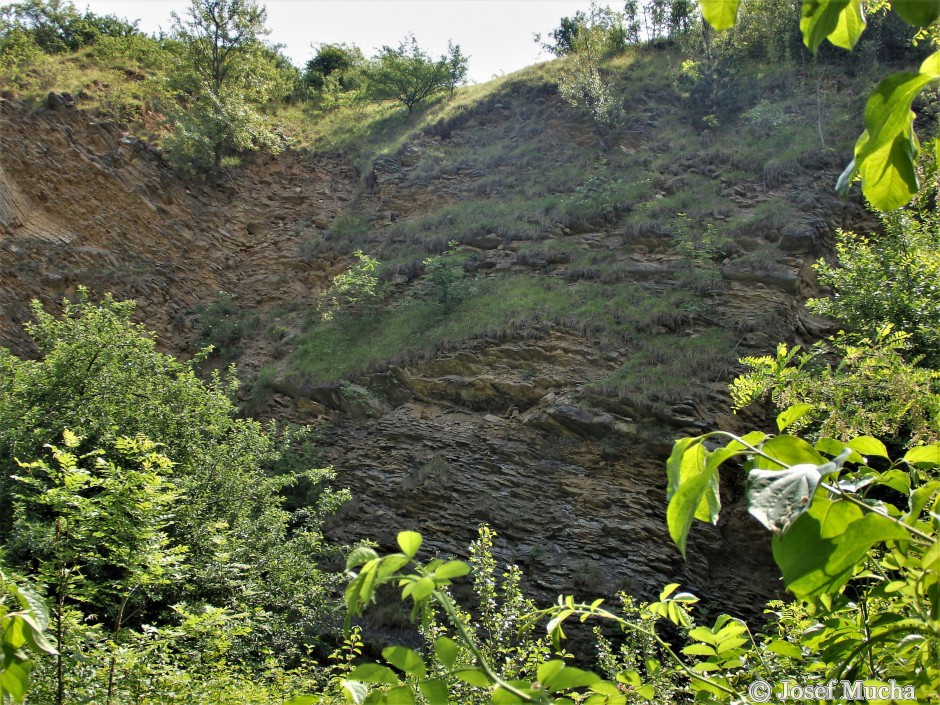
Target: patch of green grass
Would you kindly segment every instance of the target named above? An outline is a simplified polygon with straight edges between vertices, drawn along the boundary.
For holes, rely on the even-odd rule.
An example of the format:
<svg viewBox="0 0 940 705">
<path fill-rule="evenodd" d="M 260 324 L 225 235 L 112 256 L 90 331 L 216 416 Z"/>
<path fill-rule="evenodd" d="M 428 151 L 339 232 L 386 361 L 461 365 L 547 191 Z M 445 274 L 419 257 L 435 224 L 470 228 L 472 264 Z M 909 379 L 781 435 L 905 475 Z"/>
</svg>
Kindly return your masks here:
<svg viewBox="0 0 940 705">
<path fill-rule="evenodd" d="M 734 344 L 727 331 L 712 329 L 706 332 L 682 336 L 658 334 L 640 336 L 630 344 L 624 363 L 617 371 L 590 390 L 615 397 L 643 408 L 650 408 L 678 403 L 687 400 L 700 400 L 706 397 L 708 389 L 690 383 L 690 375 L 702 381 L 720 382 L 727 379 L 736 360 Z"/>
<path fill-rule="evenodd" d="M 553 80 L 561 68 L 554 62 L 547 62 L 526 68 L 509 76 L 496 78 L 488 82 L 459 88 L 453 97 L 443 98 L 426 106 L 418 106 L 410 117 L 396 102 L 371 103 L 354 100 L 329 112 L 317 112 L 306 106 L 286 106 L 278 111 L 276 121 L 304 146 L 319 151 L 347 151 L 359 156 L 357 162 L 381 154 L 397 154 L 405 144 L 434 125 L 456 119 L 499 93 L 511 91 L 515 85 L 531 85 Z"/>
<path fill-rule="evenodd" d="M 409 221 L 396 224 L 386 229 L 383 238 L 387 244 L 383 251 L 383 259 L 394 250 L 394 240 L 401 239 L 413 248 L 433 254 L 440 253 L 439 242 L 456 241 L 461 244 L 471 242 L 474 238 L 492 233 L 506 240 L 544 240 L 547 232 L 555 222 L 558 199 L 553 196 L 540 199 L 511 198 L 466 200 L 455 203 Z"/>
<path fill-rule="evenodd" d="M 169 96 L 158 74 L 169 66 L 172 55 L 154 40 L 146 37 L 135 36 L 124 38 L 103 37 L 97 43 L 78 51 L 54 55 L 40 54 L 28 63 L 20 66 L 6 66 L 0 69 L 0 84 L 16 91 L 22 100 L 37 106 L 42 104 L 50 91 L 69 93 L 76 97 L 80 107 L 117 120 L 131 123 L 139 132 L 143 125 L 133 123 L 142 119 L 145 111 L 157 102 Z"/>
<path fill-rule="evenodd" d="M 339 315 L 331 322 L 315 321 L 303 336 L 289 361 L 291 370 L 325 383 L 350 377 L 394 363 L 423 359 L 444 348 L 482 337 L 502 338 L 538 334 L 548 326 L 557 326 L 584 336 L 607 348 L 627 345 L 639 332 L 676 330 L 687 324 L 695 313 L 696 297 L 688 292 L 673 290 L 651 292 L 636 284 L 607 285 L 600 282 L 585 281 L 569 284 L 554 278 L 520 275 L 491 278 L 477 282 L 474 293 L 446 310 L 430 298 L 418 297 L 404 300 L 372 316 Z"/>
</svg>

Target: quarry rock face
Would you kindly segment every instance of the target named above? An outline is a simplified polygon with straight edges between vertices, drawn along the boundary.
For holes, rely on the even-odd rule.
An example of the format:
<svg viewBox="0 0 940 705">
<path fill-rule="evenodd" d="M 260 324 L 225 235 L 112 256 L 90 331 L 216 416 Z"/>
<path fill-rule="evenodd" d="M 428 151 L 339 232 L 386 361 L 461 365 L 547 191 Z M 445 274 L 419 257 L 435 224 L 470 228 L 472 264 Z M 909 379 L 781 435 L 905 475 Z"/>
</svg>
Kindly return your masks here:
<svg viewBox="0 0 940 705">
<path fill-rule="evenodd" d="M 552 601 L 563 591 L 587 595 L 609 595 L 622 590 L 651 599 L 666 582 L 676 581 L 724 608 L 769 595 L 778 587 L 767 536 L 734 507 L 719 528 L 698 526 L 691 533 L 689 562 L 684 562 L 668 538 L 665 523 L 665 459 L 677 434 L 701 432 L 697 419 L 676 416 L 670 420 L 628 413 L 626 407 L 610 412 L 577 401 L 574 393 L 585 377 L 564 377 L 577 357 L 586 377 L 605 371 L 603 362 L 592 369 L 590 361 L 597 353 L 570 336 L 550 336 L 524 344 L 481 342 L 476 350 L 387 373 L 412 397 L 381 416 L 355 420 L 342 413 L 323 438 L 325 458 L 354 490 L 354 499 L 329 522 L 329 533 L 347 543 L 363 537 L 363 523 L 373 527 L 372 536 L 391 548 L 397 530 L 421 530 L 432 551 L 465 558 L 478 524 L 486 522 L 497 531 L 496 553 L 503 561 L 521 565 L 539 599 Z M 522 352 L 530 380 L 524 387 L 515 382 Z M 736 491 L 730 482 L 726 498 Z"/>
<path fill-rule="evenodd" d="M 250 306 L 262 308 L 284 299 L 307 296 L 321 286 L 324 263 L 312 266 L 296 258 L 297 242 L 317 219 L 327 226 L 357 184 L 353 169 L 335 161 L 286 155 L 277 159 L 256 156 L 248 159 L 257 173 L 248 179 L 226 178 L 215 184 L 182 181 L 156 149 L 130 136 L 125 128 L 113 122 L 97 122 L 54 93 L 48 108 L 35 111 L 14 100 L 0 100 L 0 294 L 4 307 L 0 320 L 0 339 L 18 353 L 29 347 L 20 327 L 28 318 L 27 304 L 34 297 L 52 306 L 83 284 L 97 296 L 111 291 L 119 298 L 137 300 L 142 319 L 169 351 L 182 352 L 191 349 L 191 309 L 210 300 L 220 291 L 228 291 Z"/>
<path fill-rule="evenodd" d="M 729 472 L 722 482 L 726 508 L 718 527 L 696 525 L 690 536 L 687 563 L 669 541 L 665 524 L 665 460 L 676 437 L 717 429 L 744 431 L 756 418 L 731 415 L 725 390 L 731 369 L 719 378 L 702 378 L 687 370 L 696 394 L 663 406 L 604 395 L 597 387 L 618 366 L 624 352 L 562 327 L 542 323 L 518 334 L 475 338 L 416 360 L 365 372 L 341 383 L 286 375 L 276 379 L 261 415 L 320 425 L 322 455 L 355 497 L 328 525 L 331 537 L 347 544 L 370 537 L 391 549 L 398 530 L 421 530 L 429 550 L 464 557 L 478 525 L 486 521 L 498 531 L 497 556 L 524 568 L 530 589 L 543 601 L 572 590 L 582 596 L 609 595 L 621 590 L 649 598 L 673 580 L 723 609 L 757 603 L 781 588 L 766 535 L 741 507 L 742 483 Z M 38 111 L 12 99 L 0 99 L 0 342 L 20 355 L 32 354 L 21 325 L 29 319 L 28 302 L 36 297 L 50 307 L 80 286 L 138 302 L 138 316 L 168 352 L 189 356 L 199 347 L 198 310 L 224 290 L 260 320 L 257 334 L 241 349 L 238 364 L 248 375 L 281 358 L 320 294 L 352 259 L 320 245 L 339 215 L 364 214 L 375 228 L 392 227 L 470 192 L 482 175 L 443 169 L 432 179 L 413 178 L 426 144 L 407 145 L 400 157 L 377 158 L 366 176 L 343 154 L 246 155 L 242 164 L 211 183 L 181 179 L 158 150 L 130 136 L 120 124 L 92 120 L 64 96 L 54 96 Z M 801 305 L 806 295 L 818 292 L 810 266 L 836 225 L 818 196 L 830 173 L 806 181 L 814 195 L 803 219 L 772 235 L 791 254 L 763 272 L 722 265 L 720 295 L 710 299 L 703 321 L 736 321 L 740 355 L 764 352 L 778 340 L 806 340 L 824 331 L 827 323 L 807 315 Z M 675 268 L 666 233 L 653 224 L 599 223 L 552 225 L 554 234 L 620 263 L 623 280 L 656 284 Z M 562 282 L 594 275 L 576 270 L 565 257 L 520 258 L 512 239 L 486 232 L 462 245 L 473 249 L 479 277 L 533 269 Z M 657 327 L 656 334 L 690 336 L 680 318 Z M 452 139 L 473 125 L 449 125 L 432 139 Z M 281 337 L 270 335 L 275 309 L 284 323 Z"/>
</svg>

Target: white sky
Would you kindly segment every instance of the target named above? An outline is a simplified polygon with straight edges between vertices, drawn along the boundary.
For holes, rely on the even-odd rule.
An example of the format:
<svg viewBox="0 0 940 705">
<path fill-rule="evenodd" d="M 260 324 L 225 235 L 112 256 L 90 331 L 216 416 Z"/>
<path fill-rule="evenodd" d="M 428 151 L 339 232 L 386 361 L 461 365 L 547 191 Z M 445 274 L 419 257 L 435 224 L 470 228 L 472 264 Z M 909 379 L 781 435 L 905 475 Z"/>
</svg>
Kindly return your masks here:
<svg viewBox="0 0 940 705">
<path fill-rule="evenodd" d="M 512 72 L 531 64 L 552 58 L 541 52 L 533 40 L 534 32 L 545 34 L 557 27 L 561 18 L 589 8 L 588 0 L 269 0 L 264 3 L 268 13 L 269 41 L 286 45 L 285 52 L 300 68 L 314 55 L 312 44 L 344 42 L 358 46 L 370 57 L 383 45 L 395 46 L 410 32 L 414 33 L 420 45 L 435 55 L 446 52 L 448 39 L 453 40 L 469 58 L 469 74 L 472 81 L 485 81 L 496 75 Z M 189 4 L 187 0 L 73 0 L 80 11 L 86 8 L 97 14 L 113 14 L 132 20 L 140 20 L 139 28 L 148 33 L 170 29 L 170 11 L 183 15 Z"/>
</svg>

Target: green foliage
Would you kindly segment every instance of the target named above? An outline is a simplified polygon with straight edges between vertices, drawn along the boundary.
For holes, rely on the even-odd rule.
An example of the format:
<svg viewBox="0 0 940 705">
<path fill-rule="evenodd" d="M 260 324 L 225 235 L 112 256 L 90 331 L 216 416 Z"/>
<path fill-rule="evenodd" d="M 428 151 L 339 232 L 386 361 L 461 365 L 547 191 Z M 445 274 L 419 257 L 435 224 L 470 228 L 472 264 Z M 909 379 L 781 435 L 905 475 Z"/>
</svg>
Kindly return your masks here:
<svg viewBox="0 0 940 705">
<path fill-rule="evenodd" d="M 184 47 L 188 60 L 187 68 L 217 95 L 226 84 L 248 82 L 251 77 L 245 75 L 243 66 L 246 58 L 258 51 L 261 40 L 269 31 L 265 28 L 266 10 L 252 0 L 191 0 L 185 19 L 173 13 L 173 27 L 177 39 Z"/>
<path fill-rule="evenodd" d="M 373 318 L 386 295 L 378 274 L 380 263 L 373 257 L 358 250 L 354 253 L 358 261 L 344 272 L 335 277 L 330 288 L 323 294 L 320 308 L 323 321 L 332 321 L 339 312 L 350 313 L 357 317 Z"/>
<path fill-rule="evenodd" d="M 462 301 L 465 297 L 474 295 L 475 290 L 467 276 L 461 260 L 456 253 L 457 242 L 451 242 L 449 250 L 443 254 L 425 259 L 423 263 L 426 275 L 432 294 L 436 300 L 447 312 Z"/>
<path fill-rule="evenodd" d="M 731 244 L 730 238 L 719 233 L 713 223 L 705 223 L 699 233 L 697 225 L 693 223 L 686 213 L 681 212 L 676 214 L 675 226 L 677 251 L 688 259 L 693 266 L 704 267 L 714 266 L 723 256 L 726 250 Z"/>
<path fill-rule="evenodd" d="M 25 0 L 21 2 L 0 6 L 0 36 L 5 44 L 8 33 L 19 33 L 29 35 L 37 47 L 47 54 L 71 51 L 93 44 L 102 38 L 121 38 L 140 34 L 135 23 L 130 23 L 113 15 L 98 16 L 88 10 L 82 15 L 71 2 L 60 0 Z"/>
<path fill-rule="evenodd" d="M 773 130 L 785 125 L 790 124 L 794 121 L 794 116 L 786 113 L 783 109 L 781 105 L 762 99 L 753 107 L 742 114 L 742 117 L 754 126 L 768 130 Z"/>
<path fill-rule="evenodd" d="M 266 149 L 276 152 L 282 147 L 282 140 L 270 129 L 253 104 L 286 96 L 293 88 L 297 72 L 273 50 L 264 46 L 261 39 L 269 32 L 265 27 L 266 12 L 252 0 L 191 0 L 186 19 L 173 13 L 174 33 L 183 50 L 182 59 L 170 81 L 187 95 L 184 111 L 170 111 L 175 133 L 166 142 L 168 150 L 178 164 L 196 173 L 213 169 L 217 173 L 221 168 L 223 158 L 230 153 Z"/>
<path fill-rule="evenodd" d="M 905 689 L 907 699 L 935 697 L 940 640 L 940 573 L 937 510 L 940 506 L 940 456 L 936 445 L 911 448 L 900 460 L 891 461 L 884 445 L 870 436 L 858 436 L 846 442 L 822 437 L 814 445 L 783 432 L 808 411 L 796 407 L 778 417 L 779 437 L 755 432 L 741 438 L 721 431 L 677 441 L 668 463 L 669 497 L 667 519 L 671 535 L 683 553 L 694 518 L 715 523 L 718 518 L 718 474 L 721 464 L 740 457 L 748 474 L 746 497 L 749 512 L 773 533 L 773 554 L 788 587 L 817 626 L 784 631 L 786 639 L 769 639 L 748 649 L 760 661 L 715 662 L 714 638 L 697 629 L 688 633 L 709 648 L 684 649 L 686 653 L 708 655 L 710 683 L 693 687 L 714 692 L 713 685 L 735 688 L 759 677 L 779 684 L 783 672 L 797 673 L 804 684 L 851 678 L 879 684 L 892 680 Z M 703 445 L 717 439 L 727 440 L 725 446 Z M 777 664 L 763 660 L 772 653 Z M 741 666 L 749 666 L 742 680 Z"/>
<path fill-rule="evenodd" d="M 458 45 L 450 44 L 448 55 L 443 55 L 437 60 L 432 59 L 428 53 L 419 46 L 414 36 L 410 35 L 403 40 L 396 49 L 385 45 L 365 68 L 366 92 L 374 100 L 395 100 L 405 106 L 410 116 L 415 107 L 446 92 L 451 92 L 466 79 L 467 58 L 463 56 Z"/>
<path fill-rule="evenodd" d="M 0 702 L 5 705 L 23 703 L 29 683 L 29 678 L 34 666 L 33 658 L 44 655 L 56 656 L 57 652 L 44 635 L 49 622 L 48 612 L 41 598 L 31 590 L 13 581 L 0 569 Z"/>
<path fill-rule="evenodd" d="M 560 210 L 565 216 L 574 220 L 590 221 L 598 218 L 610 223 L 614 222 L 639 202 L 650 195 L 651 191 L 649 178 L 631 181 L 612 172 L 609 167 L 600 163 L 601 170 L 591 175 L 561 201 Z"/>
<path fill-rule="evenodd" d="M 940 80 L 940 50 L 923 60 L 918 70 L 892 74 L 880 82 L 867 102 L 865 110 L 865 130 L 856 143 L 854 158 L 838 180 L 837 189 L 844 194 L 857 176 L 861 179 L 863 193 L 873 206 L 884 211 L 894 210 L 908 203 L 917 193 L 920 187 L 916 167 L 920 144 L 913 127 L 915 115 L 911 108 L 915 99 L 925 87 Z M 803 0 L 800 25 L 805 44 L 814 54 L 826 39 L 835 46 L 851 50 L 861 36 L 866 24 L 861 0 Z M 704 0 L 700 3 L 704 19 L 716 29 L 723 30 L 735 25 L 740 0 Z M 893 9 L 907 22 L 919 28 L 927 28 L 937 20 L 932 3 L 902 3 Z"/>
<path fill-rule="evenodd" d="M 573 107 L 583 110 L 598 127 L 607 127 L 619 124 L 624 118 L 623 110 L 610 89 L 598 66 L 585 54 L 576 54 L 576 65 L 573 71 L 559 82 L 559 94 Z"/>
<path fill-rule="evenodd" d="M 302 74 L 301 80 L 307 91 L 307 97 L 312 99 L 317 108 L 326 111 L 333 110 L 354 100 L 363 86 L 363 70 L 366 64 L 366 60 L 359 47 L 343 44 L 323 44 L 318 47 L 316 55 L 308 61 Z"/>
<path fill-rule="evenodd" d="M 221 94 L 207 92 L 194 99 L 187 111 L 177 113 L 173 120 L 174 132 L 164 140 L 164 145 L 175 163 L 192 174 L 204 173 L 209 170 L 221 171 L 228 151 L 243 152 L 266 149 L 273 153 L 279 152 L 283 146 L 281 138 L 271 131 L 263 117 L 237 93 L 225 91 Z"/>
<path fill-rule="evenodd" d="M 801 421 L 801 426 L 812 430 L 814 435 L 830 436 L 844 440 L 857 435 L 872 435 L 901 446 L 936 441 L 940 435 L 940 373 L 908 363 L 909 335 L 886 326 L 873 339 L 842 334 L 816 344 L 802 354 L 798 345 L 791 349 L 781 343 L 773 356 L 747 357 L 740 361 L 751 369 L 731 382 L 731 392 L 735 408 L 740 409 L 769 394 L 775 407 L 781 410 L 797 404 L 808 404 L 812 409 Z"/>
<path fill-rule="evenodd" d="M 199 332 L 199 342 L 212 347 L 212 354 L 228 362 L 238 356 L 241 341 L 258 327 L 258 319 L 256 315 L 239 306 L 232 295 L 221 290 L 212 302 L 200 311 Z"/>
<path fill-rule="evenodd" d="M 428 642 L 427 657 L 404 647 L 388 647 L 381 653 L 390 666 L 372 663 L 359 664 L 342 684 L 349 701 L 360 703 L 490 703 L 497 705 L 513 703 L 590 703 L 594 705 L 624 705 L 676 694 L 679 683 L 688 677 L 711 684 L 710 679 L 690 668 L 656 632 L 655 623 L 662 618 L 689 630 L 694 626 L 689 609 L 698 599 L 670 584 L 663 590 L 658 601 L 636 608 L 628 600 L 625 618 L 601 608 L 602 600 L 577 604 L 573 597 L 560 597 L 557 606 L 537 612 L 518 593 L 518 572 L 512 569 L 505 574 L 500 598 L 494 578 L 495 568 L 490 551 L 492 533 L 484 527 L 472 553 L 476 595 L 480 601 L 480 623 L 471 622 L 454 601 L 447 586 L 472 570 L 469 564 L 437 558 L 424 566 L 413 559 L 421 545 L 421 535 L 409 531 L 398 535 L 402 553 L 380 556 L 370 548 L 355 549 L 346 562 L 352 578 L 346 592 L 348 622 L 375 600 L 376 592 L 382 585 L 397 584 L 402 590 L 402 599 L 414 602 L 413 615 L 439 609 L 446 622 L 423 628 Z M 602 618 L 615 622 L 629 638 L 617 656 L 608 648 L 603 665 L 617 670 L 607 679 L 565 663 L 571 656 L 560 650 L 564 622 L 572 616 Z M 723 631 L 715 630 L 726 663 L 732 659 L 731 649 L 739 645 L 727 642 L 726 632 L 741 633 L 737 621 Z M 531 631 L 542 617 L 550 618 L 544 636 L 537 639 Z M 642 658 L 640 669 L 623 667 L 636 664 Z M 718 691 L 735 694 L 731 688 Z"/>
<path fill-rule="evenodd" d="M 625 26 L 623 15 L 607 7 L 600 7 L 593 1 L 588 11 L 577 11 L 573 17 L 563 17 L 560 22 L 560 26 L 549 34 L 551 43 L 541 43 L 541 37 L 536 34 L 536 42 L 540 43 L 543 49 L 559 57 L 575 54 L 585 51 L 588 47 L 599 56 L 620 52 L 624 49 L 627 43 L 636 43 L 638 39 L 638 28 L 634 21 Z"/>
<path fill-rule="evenodd" d="M 815 266 L 821 282 L 834 290 L 833 297 L 810 300 L 807 305 L 815 312 L 838 319 L 853 330 L 871 338 L 887 324 L 909 335 L 909 355 L 914 358 L 923 356 L 924 363 L 934 368 L 940 366 L 940 229 L 940 222 L 933 205 L 915 211 L 903 210 L 881 216 L 884 232 L 872 238 L 841 231 L 837 232 L 836 251 L 838 265 L 834 267 L 821 259 Z M 930 200 L 926 193 L 919 199 L 926 204 Z"/>
<path fill-rule="evenodd" d="M 329 624 L 332 576 L 317 569 L 319 557 L 330 554 L 319 531 L 322 519 L 344 496 L 327 490 L 310 491 L 310 501 L 290 512 L 282 499 L 296 487 L 323 485 L 330 472 L 291 468 L 284 457 L 292 440 L 277 429 L 234 418 L 233 389 L 215 376 L 206 384 L 199 380 L 192 367 L 155 351 L 155 341 L 130 320 L 134 307 L 108 299 L 96 306 L 82 293 L 77 301 L 64 303 L 61 319 L 33 306 L 35 322 L 27 326 L 41 356 L 36 360 L 22 360 L 0 350 L 0 503 L 22 507 L 14 518 L 12 511 L 0 514 L 2 543 L 21 570 L 49 576 L 52 542 L 43 547 L 41 536 L 53 536 L 56 524 L 44 502 L 58 498 L 14 477 L 28 477 L 15 460 L 45 458 L 44 445 L 60 445 L 65 428 L 84 441 L 71 454 L 78 458 L 96 449 L 104 449 L 108 460 L 118 453 L 122 437 L 155 439 L 172 466 L 149 470 L 137 461 L 99 465 L 92 454 L 79 463 L 71 489 L 54 483 L 70 475 L 46 460 L 31 469 L 35 480 L 87 498 L 68 503 L 62 494 L 63 510 L 95 512 L 98 519 L 81 522 L 76 530 L 95 531 L 98 545 L 108 545 L 96 535 L 104 531 L 96 521 L 114 521 L 105 534 L 132 539 L 122 531 L 143 531 L 145 511 L 122 506 L 133 493 L 154 492 L 147 505 L 163 509 L 145 545 L 159 545 L 158 534 L 168 536 L 167 555 L 186 555 L 178 580 L 132 593 L 150 606 L 135 619 L 167 620 L 167 606 L 184 601 L 247 613 L 244 623 L 254 635 L 236 642 L 232 659 L 247 659 L 269 650 L 278 660 L 296 658 L 302 643 L 313 643 Z M 113 547 L 106 562 L 82 568 L 88 584 L 81 586 L 113 605 L 120 591 L 111 581 L 124 580 L 116 563 L 123 554 Z M 172 502 L 172 523 L 157 499 L 179 493 L 186 501 Z M 119 522 L 135 516 L 140 511 L 140 524 L 125 527 Z M 97 552 L 74 549 L 94 562 Z M 140 623 L 123 620 L 128 629 L 141 629 Z M 121 484 L 131 473 L 137 473 L 135 483 Z M 82 532 L 74 541 L 93 541 Z M 83 611 L 90 603 L 80 602 L 72 606 Z M 138 556 L 147 555 L 141 542 Z"/>
<path fill-rule="evenodd" d="M 11 71 L 24 68 L 36 62 L 42 52 L 33 35 L 29 32 L 21 29 L 13 28 L 3 33 L 0 39 L 0 68 L 6 71 Z"/>
<path fill-rule="evenodd" d="M 55 604 L 56 639 L 59 645 L 56 702 L 61 702 L 66 687 L 62 660 L 67 657 L 66 610 L 76 608 L 107 622 L 116 641 L 121 635 L 125 614 L 145 608 L 161 595 L 161 586 L 182 577 L 181 563 L 187 548 L 172 544 L 165 530 L 174 518 L 173 506 L 179 495 L 169 484 L 171 461 L 156 450 L 156 445 L 142 437 L 116 439 L 112 453 L 120 459 L 120 466 L 98 449 L 76 456 L 82 439 L 67 429 L 63 433 L 63 447 L 50 446 L 53 464 L 43 460 L 19 464 L 19 473 L 11 478 L 15 483 L 11 504 L 13 527 L 5 543 L 9 556 L 45 588 Z"/>
<path fill-rule="evenodd" d="M 594 633 L 598 650 L 597 665 L 610 681 L 616 681 L 619 674 L 630 674 L 624 677 L 631 682 L 631 690 L 625 689 L 628 703 L 641 703 L 649 701 L 647 695 L 652 692 L 663 702 L 677 702 L 681 692 L 680 680 L 673 671 L 663 664 L 668 664 L 669 656 L 653 636 L 659 615 L 643 603 L 639 603 L 630 596 L 621 592 L 618 596 L 620 603 L 618 612 L 624 621 L 640 626 L 639 630 L 623 629 L 617 637 L 605 636 L 600 627 L 594 627 Z"/>
<path fill-rule="evenodd" d="M 564 48 L 560 44 L 550 50 L 559 55 L 571 55 L 571 65 L 559 82 L 559 93 L 570 105 L 585 112 L 598 127 L 609 127 L 620 123 L 624 117 L 623 107 L 618 101 L 601 69 L 601 62 L 608 55 L 622 51 L 624 44 L 624 30 L 618 15 L 607 8 L 600 8 L 592 4 L 589 15 L 578 12 L 572 24 L 566 25 L 567 18 L 562 19 L 562 28 L 555 33 L 564 31 L 560 39 L 556 36 L 556 41 L 563 42 Z"/>
<path fill-rule="evenodd" d="M 134 591 L 140 599 L 160 590 L 156 587 L 180 576 L 176 569 L 185 554 L 184 547 L 167 548 L 171 541 L 165 530 L 175 516 L 173 506 L 180 495 L 169 484 L 172 461 L 157 451 L 155 444 L 142 437 L 116 439 L 111 453 L 98 449 L 75 456 L 82 439 L 66 429 L 62 447 L 51 446 L 52 465 L 45 459 L 20 464 L 12 495 L 13 527 L 5 543 L 8 555 L 44 583 L 99 612 L 117 619 L 118 606 Z"/>
<path fill-rule="evenodd" d="M 567 654 L 555 652 L 546 634 L 538 634 L 537 623 L 529 617 L 536 609 L 535 604 L 524 596 L 521 588 L 522 574 L 518 566 L 510 565 L 500 574 L 493 553 L 493 544 L 497 534 L 484 524 L 478 531 L 478 539 L 471 544 L 469 565 L 472 571 L 474 604 L 471 611 L 476 617 L 457 608 L 457 613 L 470 633 L 476 636 L 476 651 L 492 664 L 499 664 L 500 675 L 507 680 L 534 679 L 540 665 L 554 656 L 565 658 Z M 450 680 L 449 686 L 456 700 L 468 704 L 489 702 L 482 694 L 463 679 L 448 678 L 447 673 L 456 668 L 472 668 L 476 657 L 474 650 L 457 636 L 446 622 L 446 616 L 435 613 L 431 619 L 424 618 L 421 628 L 429 652 L 438 655 L 437 675 L 444 680 Z"/>
<path fill-rule="evenodd" d="M 800 6 L 790 0 L 745 0 L 740 4 L 736 22 L 731 30 L 713 38 L 710 50 L 721 56 L 734 57 L 738 59 L 756 59 L 771 62 L 788 62 L 800 56 L 801 46 L 799 30 Z"/>
<path fill-rule="evenodd" d="M 441 610 L 456 639 L 432 631 L 434 661 L 428 661 L 419 653 L 403 647 L 387 647 L 381 655 L 393 667 L 371 663 L 359 664 L 343 684 L 354 702 L 381 703 L 426 702 L 438 703 L 449 702 L 452 694 L 461 698 L 459 702 L 487 702 L 474 696 L 474 690 L 491 693 L 493 702 L 551 702 L 540 697 L 539 691 L 562 692 L 595 685 L 601 680 L 593 674 L 566 666 L 562 659 L 544 662 L 545 652 L 509 649 L 499 641 L 512 632 L 512 624 L 488 621 L 507 617 L 496 604 L 484 605 L 483 630 L 487 633 L 482 646 L 446 589 L 456 579 L 468 574 L 472 567 L 461 561 L 435 559 L 424 566 L 413 559 L 421 545 L 421 536 L 413 532 L 402 532 L 397 539 L 403 552 L 381 557 L 371 548 L 358 548 L 347 558 L 347 571 L 358 569 L 346 590 L 347 620 L 361 613 L 375 598 L 376 589 L 385 584 L 397 584 L 402 590 L 402 599 L 414 602 L 413 615 L 432 606 Z M 480 597 L 495 601 L 492 559 L 488 555 L 492 534 L 485 529 L 476 550 L 482 561 L 482 583 L 478 587 Z M 529 670 L 525 680 L 511 677 L 518 673 L 520 659 L 535 659 L 528 667 L 538 667 L 534 677 L 541 685 L 536 685 Z M 518 602 L 517 578 L 510 577 L 504 586 L 510 599 Z M 507 673 L 503 671 L 504 662 L 492 660 L 497 654 L 510 658 L 505 663 Z M 514 610 L 512 603 L 501 609 Z"/>
<path fill-rule="evenodd" d="M 358 47 L 341 44 L 322 44 L 318 46 L 316 55 L 307 62 L 303 74 L 303 80 L 307 85 L 316 90 L 322 90 L 324 86 L 324 80 L 332 76 L 338 80 L 340 86 L 346 90 L 356 87 L 355 73 L 365 63 L 365 59 L 361 51 Z"/>
</svg>

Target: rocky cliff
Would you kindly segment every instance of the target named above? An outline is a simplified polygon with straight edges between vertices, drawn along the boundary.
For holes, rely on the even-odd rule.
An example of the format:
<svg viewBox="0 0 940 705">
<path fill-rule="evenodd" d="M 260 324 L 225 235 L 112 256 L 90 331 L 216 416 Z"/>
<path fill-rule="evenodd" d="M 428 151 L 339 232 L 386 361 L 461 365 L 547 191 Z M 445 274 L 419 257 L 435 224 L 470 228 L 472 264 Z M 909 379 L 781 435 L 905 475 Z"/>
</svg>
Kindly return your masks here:
<svg viewBox="0 0 940 705">
<path fill-rule="evenodd" d="M 862 219 L 861 209 L 830 194 L 840 158 L 822 149 L 797 163 L 773 162 L 745 174 L 703 134 L 687 151 L 670 155 L 658 125 L 675 107 L 645 101 L 636 129 L 602 141 L 549 88 L 515 88 L 413 137 L 400 149 L 357 168 L 348 155 L 299 153 L 250 157 L 213 184 L 181 180 L 157 150 L 129 136 L 119 124 L 94 121 L 57 93 L 39 110 L 8 97 L 0 101 L 0 341 L 19 353 L 30 354 L 22 329 L 32 297 L 52 305 L 80 285 L 138 301 L 140 317 L 171 353 L 189 355 L 198 347 L 199 311 L 222 290 L 262 323 L 240 343 L 238 362 L 247 378 L 272 362 L 278 369 L 269 394 L 253 400 L 259 414 L 321 425 L 323 454 L 356 497 L 331 523 L 331 535 L 344 542 L 370 537 L 389 545 L 398 529 L 420 529 L 433 549 L 464 556 L 477 524 L 488 521 L 500 535 L 500 557 L 521 564 L 540 597 L 551 599 L 560 591 L 607 595 L 621 589 L 648 597 L 673 580 L 723 606 L 746 604 L 779 588 L 765 538 L 736 502 L 740 487 L 730 479 L 724 487 L 728 510 L 718 528 L 696 527 L 691 534 L 689 563 L 683 562 L 665 533 L 665 459 L 675 437 L 708 429 L 740 430 L 759 420 L 731 415 L 725 390 L 738 356 L 766 351 L 778 340 L 809 340 L 825 327 L 802 309 L 803 298 L 817 291 L 810 263 L 827 247 L 833 227 Z M 310 306 L 359 247 L 399 264 L 388 305 L 413 294 L 421 279 L 419 261 L 453 237 L 476 281 L 509 277 L 537 278 L 561 297 L 577 295 L 579 282 L 595 282 L 613 297 L 630 291 L 637 304 L 615 312 L 617 336 L 599 336 L 590 323 L 538 314 L 500 331 L 478 330 L 420 353 L 369 365 L 338 380 L 292 369 L 293 342 L 309 327 Z M 643 176 L 646 201 L 616 205 L 597 216 L 526 214 L 453 232 L 427 215 L 482 198 L 484 214 L 527 195 L 519 182 L 547 179 L 580 151 Z M 704 283 L 674 242 L 687 218 L 704 220 L 734 236 L 709 263 Z M 685 392 L 647 393 L 644 385 L 612 384 L 624 370 L 642 382 L 646 371 L 678 379 Z M 702 185 L 719 200 L 677 214 L 672 200 Z M 338 217 L 363 219 L 365 233 L 338 239 Z M 534 154 L 502 158 L 521 140 L 537 146 Z M 672 208 L 672 227 L 656 221 L 656 207 Z M 776 202 L 786 204 L 786 217 L 767 217 Z M 587 192 L 593 167 L 582 164 Z M 660 302 L 663 310 L 636 313 Z M 675 290 L 686 297 L 670 305 Z"/>
</svg>

